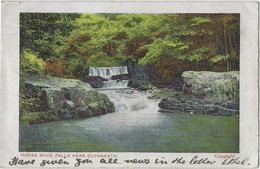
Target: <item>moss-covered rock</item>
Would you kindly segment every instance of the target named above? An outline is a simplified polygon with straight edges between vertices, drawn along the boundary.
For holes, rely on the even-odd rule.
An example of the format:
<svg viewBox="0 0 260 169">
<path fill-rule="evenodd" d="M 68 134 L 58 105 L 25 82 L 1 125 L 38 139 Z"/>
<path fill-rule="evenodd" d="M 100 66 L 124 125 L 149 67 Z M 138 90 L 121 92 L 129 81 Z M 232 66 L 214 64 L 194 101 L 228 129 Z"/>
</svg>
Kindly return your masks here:
<svg viewBox="0 0 260 169">
<path fill-rule="evenodd" d="M 226 100 L 233 101 L 238 103 L 239 101 L 239 73 L 238 71 L 228 72 L 220 72 L 200 71 L 185 71 L 187 72 L 183 72 L 182 77 L 184 82 L 184 86 L 183 88 L 185 93 L 192 93 L 192 94 L 212 99 L 217 100 L 222 100 L 220 101 Z"/>
<path fill-rule="evenodd" d="M 154 90 L 157 89 L 155 86 L 147 82 L 134 80 L 130 80 L 128 84 L 129 87 L 135 88 L 142 91 L 150 90 Z"/>
<path fill-rule="evenodd" d="M 30 124 L 43 122 L 56 120 L 84 118 L 113 112 L 115 111 L 114 105 L 109 99 L 106 95 L 99 93 L 88 84 L 79 80 L 42 76 L 21 75 L 20 96 L 20 111 L 21 123 L 26 124 Z"/>
</svg>

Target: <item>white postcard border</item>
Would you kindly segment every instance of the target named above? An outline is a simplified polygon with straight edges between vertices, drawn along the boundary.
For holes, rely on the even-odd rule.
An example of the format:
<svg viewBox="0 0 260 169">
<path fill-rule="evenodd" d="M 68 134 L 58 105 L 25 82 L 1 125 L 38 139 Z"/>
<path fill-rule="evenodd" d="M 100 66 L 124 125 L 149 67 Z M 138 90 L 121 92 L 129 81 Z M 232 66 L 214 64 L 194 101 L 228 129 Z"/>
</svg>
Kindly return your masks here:
<svg viewBox="0 0 260 169">
<path fill-rule="evenodd" d="M 1 41 L 2 47 L 1 72 L 1 117 L 0 121 L 1 133 L 1 144 L 0 167 L 9 167 L 8 162 L 15 156 L 20 157 L 21 152 L 18 152 L 19 146 L 19 12 L 48 12 L 71 13 L 240 13 L 240 94 L 240 153 L 234 154 L 242 159 L 249 158 L 250 165 L 225 166 L 221 165 L 220 159 L 215 159 L 213 155 L 222 153 L 114 153 L 84 153 L 87 154 L 116 154 L 118 159 L 137 158 L 148 158 L 153 161 L 157 158 L 163 158 L 170 161 L 178 157 L 185 157 L 185 159 L 190 159 L 197 155 L 202 158 L 207 158 L 218 161 L 212 165 L 189 165 L 189 163 L 182 165 L 171 164 L 169 165 L 155 165 L 157 164 L 141 165 L 127 164 L 105 165 L 98 163 L 91 165 L 84 165 L 91 167 L 155 167 L 190 167 L 194 168 L 203 167 L 238 168 L 250 168 L 258 166 L 258 85 L 258 28 L 258 3 L 253 1 L 243 2 L 234 1 L 224 2 L 211 2 L 201 1 L 193 2 L 151 1 L 144 2 L 132 1 L 126 1 L 122 2 L 116 1 L 88 1 L 90 2 L 82 1 L 75 2 L 61 1 L 46 2 L 34 1 L 2 1 L 2 37 Z M 76 158 L 67 158 L 70 163 L 72 168 Z M 59 167 L 67 167 L 65 164 Z M 53 154 L 64 154 L 62 153 L 50 153 Z M 99 159 L 93 158 L 94 161 Z M 40 166 L 36 165 L 33 168 Z"/>
</svg>

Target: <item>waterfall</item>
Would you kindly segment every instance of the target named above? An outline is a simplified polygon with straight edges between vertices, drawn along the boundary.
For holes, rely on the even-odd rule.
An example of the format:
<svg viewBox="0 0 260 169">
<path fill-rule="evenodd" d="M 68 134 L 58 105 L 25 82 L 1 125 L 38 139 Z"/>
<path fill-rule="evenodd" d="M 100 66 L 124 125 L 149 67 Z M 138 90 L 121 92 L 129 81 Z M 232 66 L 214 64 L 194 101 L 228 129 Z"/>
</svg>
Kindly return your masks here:
<svg viewBox="0 0 260 169">
<path fill-rule="evenodd" d="M 128 74 L 127 67 L 127 66 L 120 66 L 116 67 L 93 67 L 89 68 L 89 76 L 98 76 L 103 78 L 108 79 L 108 81 L 104 81 L 103 87 L 101 88 L 127 88 L 127 87 L 129 80 L 123 80 L 117 79 L 119 80 L 113 80 L 111 79 L 113 75 L 114 75 Z"/>
<path fill-rule="evenodd" d="M 128 74 L 127 67 L 128 66 L 120 66 L 118 67 L 93 67 L 89 68 L 89 76 L 98 76 L 106 79 L 110 79 L 113 75 Z"/>
</svg>

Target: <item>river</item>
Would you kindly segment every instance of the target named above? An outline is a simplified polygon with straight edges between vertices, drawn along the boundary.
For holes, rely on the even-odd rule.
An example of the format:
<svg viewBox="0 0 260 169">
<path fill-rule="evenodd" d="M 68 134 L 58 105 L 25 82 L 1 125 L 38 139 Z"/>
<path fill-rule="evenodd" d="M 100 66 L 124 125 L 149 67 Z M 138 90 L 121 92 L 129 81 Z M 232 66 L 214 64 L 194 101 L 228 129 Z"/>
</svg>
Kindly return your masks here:
<svg viewBox="0 0 260 169">
<path fill-rule="evenodd" d="M 90 118 L 78 120 L 69 120 L 30 125 L 20 125 L 20 151 L 63 152 L 233 152 L 231 153 L 239 152 L 239 118 L 231 116 L 228 117 L 218 116 L 188 114 L 183 112 L 169 113 L 160 113 L 158 105 L 159 100 L 152 99 L 148 99 L 149 93 L 127 88 L 128 80 L 112 80 L 114 75 L 121 75 L 129 73 L 126 66 L 121 66 L 117 67 L 98 67 L 89 69 L 89 76 L 98 76 L 107 79 L 104 83 L 102 88 L 97 91 L 107 95 L 115 105 L 115 112 Z"/>
<path fill-rule="evenodd" d="M 231 153 L 239 152 L 239 118 L 231 116 L 227 117 L 221 116 L 199 115 L 193 115 L 181 112 L 171 113 L 160 113 L 158 105 L 159 100 L 148 99 L 149 93 L 143 92 L 127 88 L 129 89 L 121 89 L 99 90 L 99 92 L 106 94 L 114 102 L 116 110 L 112 113 L 85 119 L 75 120 L 69 120 L 30 125 L 20 125 L 20 151 L 58 152 L 233 152 Z"/>
</svg>

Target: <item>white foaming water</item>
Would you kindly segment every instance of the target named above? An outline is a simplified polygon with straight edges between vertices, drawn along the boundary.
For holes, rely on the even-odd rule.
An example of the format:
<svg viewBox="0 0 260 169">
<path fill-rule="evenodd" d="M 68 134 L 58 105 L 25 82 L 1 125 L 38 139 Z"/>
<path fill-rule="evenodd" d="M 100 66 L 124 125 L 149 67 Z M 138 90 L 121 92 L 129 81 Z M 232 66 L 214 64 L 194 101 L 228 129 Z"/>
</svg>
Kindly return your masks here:
<svg viewBox="0 0 260 169">
<path fill-rule="evenodd" d="M 107 81 L 104 81 L 104 86 L 101 88 L 127 88 L 127 87 L 129 80 L 123 80 L 119 81 L 115 80 L 111 80 Z"/>
<path fill-rule="evenodd" d="M 128 66 L 121 66 L 117 67 L 93 67 L 89 68 L 89 76 L 98 76 L 103 78 L 108 79 L 108 81 L 104 81 L 103 89 L 118 88 L 127 88 L 127 87 L 129 80 L 113 80 L 111 79 L 113 75 L 128 74 L 127 67 Z"/>
<path fill-rule="evenodd" d="M 102 77 L 107 79 L 111 79 L 111 78 L 113 75 L 128 74 L 127 67 L 128 66 L 120 66 L 118 67 L 93 67 L 89 68 L 89 76 L 97 76 Z"/>
<path fill-rule="evenodd" d="M 100 90 L 99 92 L 104 94 L 108 96 L 111 101 L 115 104 L 115 111 L 121 114 L 122 113 L 129 113 L 135 116 L 141 116 L 147 113 L 150 114 L 158 113 L 159 108 L 158 106 L 159 100 L 151 99 L 146 98 L 151 94 L 145 92 L 141 92 L 133 89 L 120 89 L 118 90 Z"/>
</svg>

